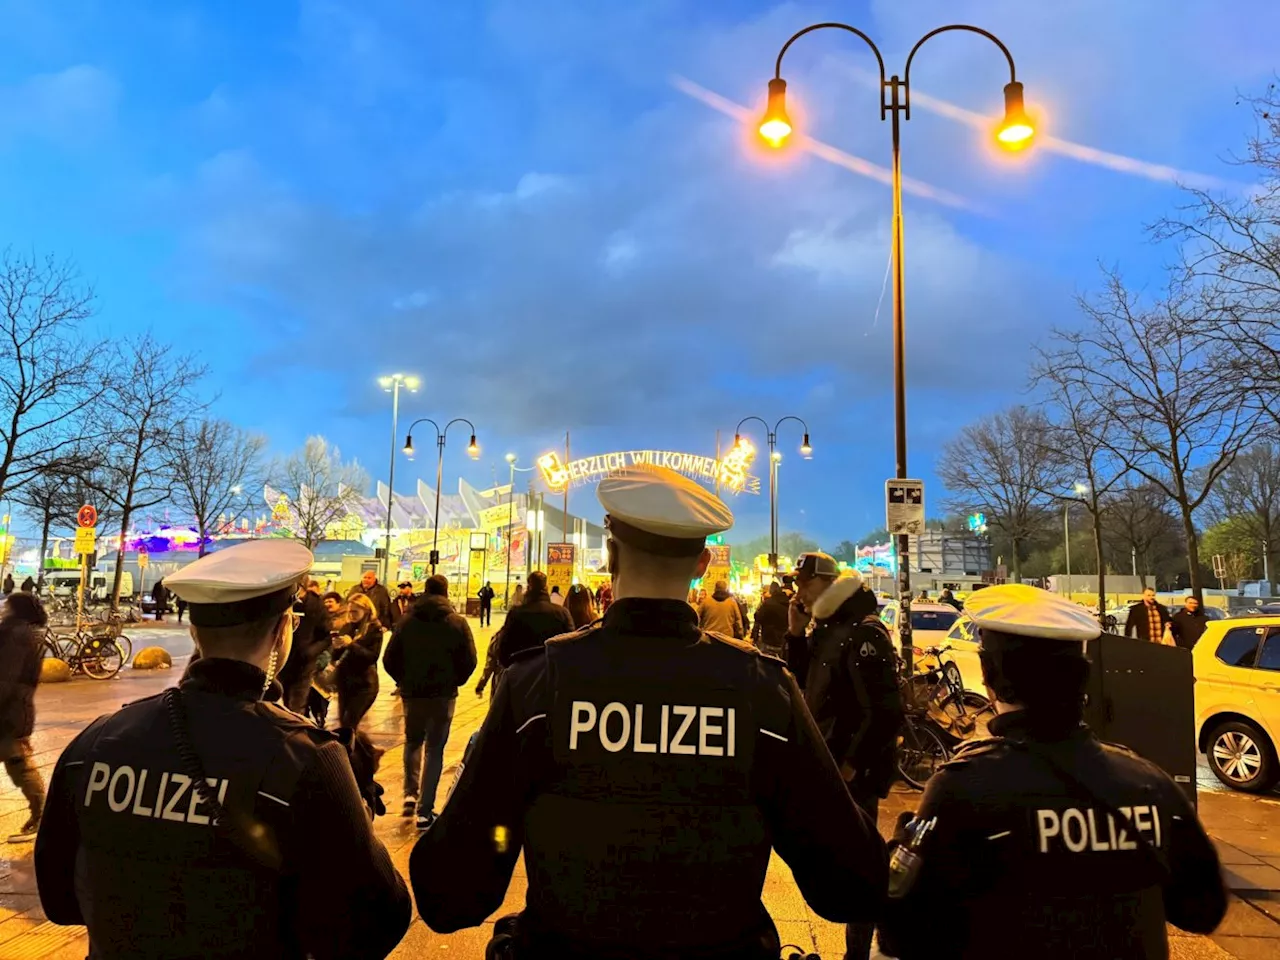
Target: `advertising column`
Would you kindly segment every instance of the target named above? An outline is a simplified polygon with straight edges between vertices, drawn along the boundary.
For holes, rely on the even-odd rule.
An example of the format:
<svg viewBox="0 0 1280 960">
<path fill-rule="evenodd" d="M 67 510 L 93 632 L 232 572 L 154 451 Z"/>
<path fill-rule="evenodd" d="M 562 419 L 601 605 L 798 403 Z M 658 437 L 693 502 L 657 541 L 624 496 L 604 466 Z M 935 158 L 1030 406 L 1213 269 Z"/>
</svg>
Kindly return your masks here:
<svg viewBox="0 0 1280 960">
<path fill-rule="evenodd" d="M 485 532 L 472 532 L 470 536 L 469 560 L 465 603 L 466 615 L 479 616 L 479 601 L 478 594 L 485 581 L 486 571 L 486 557 L 488 538 Z M 475 613 L 472 612 L 473 604 Z"/>
<path fill-rule="evenodd" d="M 546 571 L 549 591 L 558 585 L 561 596 L 566 596 L 573 581 L 573 575 L 575 555 L 575 545 L 571 543 L 552 543 L 547 545 L 547 566 Z"/>
<path fill-rule="evenodd" d="M 708 586 L 708 593 L 715 583 L 722 581 L 729 585 L 731 570 L 730 554 L 731 548 L 727 545 L 709 545 L 707 549 L 711 552 L 711 558 L 703 579 L 704 585 Z"/>
</svg>

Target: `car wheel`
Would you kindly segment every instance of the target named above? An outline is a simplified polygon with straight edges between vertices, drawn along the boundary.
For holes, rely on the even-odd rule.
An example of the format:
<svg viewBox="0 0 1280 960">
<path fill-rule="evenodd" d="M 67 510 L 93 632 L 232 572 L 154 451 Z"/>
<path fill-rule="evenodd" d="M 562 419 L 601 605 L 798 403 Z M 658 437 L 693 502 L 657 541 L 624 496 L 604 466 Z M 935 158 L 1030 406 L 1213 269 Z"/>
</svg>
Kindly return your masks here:
<svg viewBox="0 0 1280 960">
<path fill-rule="evenodd" d="M 1264 792 L 1274 786 L 1280 775 L 1274 748 L 1265 734 L 1251 723 L 1230 720 L 1215 728 L 1208 739 L 1207 755 L 1210 767 L 1221 782 L 1234 789 L 1249 792 Z"/>
</svg>

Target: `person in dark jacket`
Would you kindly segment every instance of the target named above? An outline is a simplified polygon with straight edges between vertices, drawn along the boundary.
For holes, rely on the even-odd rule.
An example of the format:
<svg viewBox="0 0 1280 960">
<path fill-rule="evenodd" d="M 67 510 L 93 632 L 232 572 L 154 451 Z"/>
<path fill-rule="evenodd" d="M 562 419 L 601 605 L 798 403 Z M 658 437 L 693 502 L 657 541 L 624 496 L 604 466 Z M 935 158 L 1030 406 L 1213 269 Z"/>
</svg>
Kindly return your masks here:
<svg viewBox="0 0 1280 960">
<path fill-rule="evenodd" d="M 378 581 L 376 572 L 367 569 L 362 575 L 361 581 L 348 591 L 347 599 L 362 595 L 366 597 L 372 602 L 376 617 L 381 624 L 386 625 L 392 623 L 391 598 L 386 587 Z"/>
<path fill-rule="evenodd" d="M 949 587 L 944 587 L 939 595 L 938 602 L 950 605 L 958 611 L 962 611 L 963 607 L 960 601 L 956 598 Z"/>
<path fill-rule="evenodd" d="M 797 596 L 789 608 L 788 640 L 802 638 L 811 618 L 815 625 L 810 640 L 811 659 L 804 693 L 809 709 L 847 785 L 853 801 L 875 821 L 880 799 L 886 797 L 896 773 L 897 737 L 904 713 L 891 638 L 878 616 L 878 598 L 856 572 L 842 579 L 834 558 L 822 553 L 802 554 L 797 563 Z M 846 960 L 866 960 L 870 953 L 874 925 L 857 922 L 846 927 Z"/>
<path fill-rule="evenodd" d="M 35 581 L 29 576 L 24 579 L 24 580 L 20 588 L 22 592 L 34 593 L 36 588 Z"/>
<path fill-rule="evenodd" d="M 1125 636 L 1130 636 L 1153 643 L 1161 643 L 1170 618 L 1169 610 L 1157 601 L 1155 588 L 1149 587 L 1144 589 L 1141 601 L 1131 606 L 1125 625 Z"/>
<path fill-rule="evenodd" d="M 154 605 L 154 617 L 157 622 L 162 622 L 165 614 L 168 610 L 169 591 L 161 578 L 155 584 L 152 589 L 152 598 Z"/>
<path fill-rule="evenodd" d="M 339 725 L 355 730 L 376 699 L 379 686 L 377 663 L 382 650 L 384 632 L 371 600 L 367 595 L 357 594 L 348 600 L 348 619 L 339 632 L 339 640 L 335 642 L 333 661 L 336 665 L 336 683 L 339 706 Z"/>
<path fill-rule="evenodd" d="M 752 641 L 761 652 L 786 660 L 786 636 L 788 625 L 788 614 L 789 600 L 779 583 L 771 583 L 767 593 L 756 610 L 751 636 Z"/>
<path fill-rule="evenodd" d="M 479 601 L 480 621 L 481 626 L 491 625 L 492 611 L 492 606 L 495 593 L 490 583 L 487 580 L 477 593 Z"/>
<path fill-rule="evenodd" d="M 528 576 L 528 586 L 524 603 L 508 612 L 504 624 L 492 642 L 498 645 L 498 662 L 504 668 L 510 665 L 513 658 L 521 651 L 540 646 L 551 637 L 573 632 L 573 622 L 568 610 L 552 602 L 548 593 L 546 575 L 540 571 L 535 571 Z"/>
<path fill-rule="evenodd" d="M 0 588 L 5 596 L 12 594 L 15 590 L 15 584 L 12 576 L 10 573 L 6 573 L 2 585 Z"/>
<path fill-rule="evenodd" d="M 319 658 L 331 645 L 329 619 L 322 600 L 310 587 L 312 582 L 309 577 L 301 587 L 293 610 L 301 616 L 296 625 L 289 658 L 280 671 L 278 678 L 283 688 L 283 704 L 291 711 L 301 714 L 307 709 Z"/>
<path fill-rule="evenodd" d="M 880 929 L 880 951 L 901 960 L 1003 958 L 1164 960 L 1170 956 L 1169 924 L 1199 935 L 1211 933 L 1226 915 L 1228 902 L 1217 852 L 1183 790 L 1164 771 L 1124 747 L 1099 742 L 1083 717 L 1090 667 L 1084 647 L 1102 633 L 1095 616 L 1069 600 L 1025 584 L 990 586 L 972 595 L 965 606 L 979 640 L 983 680 L 999 705 L 987 738 L 967 742 L 930 780 L 914 815 L 901 813 L 895 840 L 887 907 Z M 947 931 L 945 948 L 939 948 L 938 931 Z"/>
<path fill-rule="evenodd" d="M 385 848 L 375 836 L 360 786 L 377 764 L 357 735 L 350 755 L 338 735 L 318 729 L 282 707 L 262 700 L 264 690 L 275 688 L 274 669 L 289 658 L 296 586 L 315 560 L 297 541 L 274 538 L 246 542 L 204 556 L 169 576 L 177 593 L 189 600 L 194 639 L 203 654 L 177 685 L 90 723 L 67 747 L 56 764 L 33 859 L 41 906 L 51 924 L 88 926 L 89 954 L 97 960 L 198 958 L 209 960 L 301 960 L 305 957 L 379 960 L 392 952 L 410 925 L 411 900 Z"/>
<path fill-rule="evenodd" d="M 418 599 L 413 592 L 412 582 L 405 581 L 398 584 L 398 594 L 392 601 L 390 609 L 390 619 L 389 628 L 393 630 L 405 618 L 410 615 Z"/>
<path fill-rule="evenodd" d="M 405 746 L 404 750 L 405 792 L 402 814 L 407 817 L 416 815 L 419 829 L 428 829 L 436 818 L 434 807 L 459 686 L 465 683 L 477 665 L 476 647 L 467 619 L 455 612 L 448 599 L 448 582 L 442 574 L 427 579 L 425 594 L 395 630 L 384 657 L 384 667 L 400 687 L 404 711 Z M 426 756 L 425 777 L 423 773 L 424 745 Z"/>
<path fill-rule="evenodd" d="M 41 670 L 41 638 L 47 617 L 38 599 L 32 593 L 16 592 L 10 594 L 4 605 L 4 612 L 0 622 L 0 753 L 8 776 L 24 795 L 29 809 L 28 820 L 17 833 L 9 838 L 10 842 L 27 842 L 34 839 L 41 820 L 45 800 L 44 785 L 32 758 L 31 738 L 35 719 L 35 693 Z"/>
<path fill-rule="evenodd" d="M 1184 602 L 1184 608 L 1176 612 L 1170 619 L 1169 628 L 1176 645 L 1189 650 L 1193 649 L 1207 627 L 1208 620 L 1197 598 L 1189 595 Z"/>
</svg>

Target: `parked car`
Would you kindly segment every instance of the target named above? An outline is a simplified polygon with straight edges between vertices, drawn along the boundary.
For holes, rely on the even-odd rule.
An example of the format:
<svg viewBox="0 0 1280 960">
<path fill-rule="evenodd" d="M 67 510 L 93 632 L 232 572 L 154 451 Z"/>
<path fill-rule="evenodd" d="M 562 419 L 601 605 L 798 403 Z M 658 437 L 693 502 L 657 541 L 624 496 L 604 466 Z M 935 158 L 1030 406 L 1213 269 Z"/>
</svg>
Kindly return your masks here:
<svg viewBox="0 0 1280 960">
<path fill-rule="evenodd" d="M 1277 747 L 1280 743 L 1280 625 L 1274 617 L 1261 616 L 1210 621 L 1193 652 L 1197 744 L 1217 778 L 1232 789 L 1250 792 L 1265 792 L 1280 782 L 1280 763 L 1277 759 Z"/>
<path fill-rule="evenodd" d="M 925 602 L 913 602 L 911 606 L 912 626 L 912 642 L 916 660 L 923 656 L 923 652 L 927 647 L 943 646 L 951 642 L 955 627 L 962 615 L 949 604 Z M 896 649 L 899 645 L 898 620 L 900 613 L 900 601 L 889 600 L 880 607 L 880 617 L 889 629 Z M 968 652 L 956 644 L 951 654 L 962 671 L 966 687 L 970 687 L 970 677 L 973 671 L 962 661 L 969 659 Z M 977 670 L 978 683 L 970 689 L 982 691 L 981 672 Z M 976 643 L 969 643 L 973 648 L 973 660 L 976 665 Z"/>
</svg>

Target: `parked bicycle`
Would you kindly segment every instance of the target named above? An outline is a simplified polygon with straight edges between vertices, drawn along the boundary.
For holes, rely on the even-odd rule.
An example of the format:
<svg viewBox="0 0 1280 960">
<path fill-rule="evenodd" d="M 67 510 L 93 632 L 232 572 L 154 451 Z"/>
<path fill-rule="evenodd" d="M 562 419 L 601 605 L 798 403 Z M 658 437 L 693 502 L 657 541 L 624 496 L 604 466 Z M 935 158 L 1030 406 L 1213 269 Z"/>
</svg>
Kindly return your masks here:
<svg viewBox="0 0 1280 960">
<path fill-rule="evenodd" d="M 82 673 L 94 679 L 105 680 L 114 677 L 132 654 L 132 642 L 118 630 L 109 626 L 105 628 L 85 628 L 69 633 L 56 633 L 50 628 L 46 630 L 43 646 L 48 655 L 67 662 L 73 673 Z"/>
<path fill-rule="evenodd" d="M 994 704 L 982 694 L 966 689 L 961 671 L 953 659 L 944 659 L 944 655 L 952 651 L 950 644 L 940 647 L 934 646 L 919 651 L 918 671 L 912 680 L 917 699 L 930 707 L 935 724 L 952 740 L 952 746 L 975 736 L 985 736 L 987 723 L 995 716 Z"/>
</svg>

